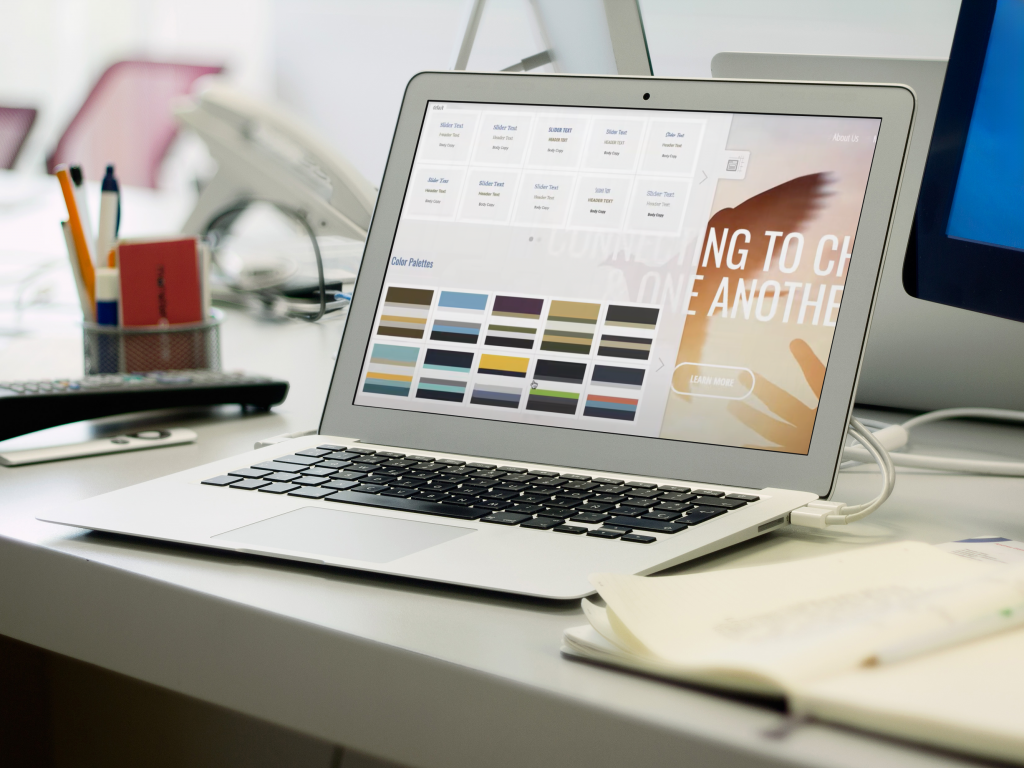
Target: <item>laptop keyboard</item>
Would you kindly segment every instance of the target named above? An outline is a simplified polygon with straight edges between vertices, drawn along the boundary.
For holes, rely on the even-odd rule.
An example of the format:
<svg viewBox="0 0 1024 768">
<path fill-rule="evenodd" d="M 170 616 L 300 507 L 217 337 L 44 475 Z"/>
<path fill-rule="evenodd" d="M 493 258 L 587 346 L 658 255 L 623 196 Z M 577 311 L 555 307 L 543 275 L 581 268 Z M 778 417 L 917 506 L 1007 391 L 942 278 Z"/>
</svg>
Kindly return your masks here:
<svg viewBox="0 0 1024 768">
<path fill-rule="evenodd" d="M 206 485 L 390 509 L 536 530 L 637 543 L 655 543 L 660 535 L 675 534 L 758 500 L 757 496 L 673 485 L 663 485 L 483 463 L 335 445 L 322 445 L 205 480 Z"/>
</svg>

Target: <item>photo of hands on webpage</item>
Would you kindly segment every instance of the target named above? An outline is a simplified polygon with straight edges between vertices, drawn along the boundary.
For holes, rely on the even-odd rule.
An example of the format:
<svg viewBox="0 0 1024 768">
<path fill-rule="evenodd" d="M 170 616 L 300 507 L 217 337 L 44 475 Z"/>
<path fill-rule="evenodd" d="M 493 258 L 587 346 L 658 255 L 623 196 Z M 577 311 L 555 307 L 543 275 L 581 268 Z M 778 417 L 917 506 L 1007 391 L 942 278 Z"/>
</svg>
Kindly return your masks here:
<svg viewBox="0 0 1024 768">
<path fill-rule="evenodd" d="M 427 110 L 354 404 L 806 454 L 841 304 L 880 120 L 858 118 L 430 102 Z"/>
</svg>

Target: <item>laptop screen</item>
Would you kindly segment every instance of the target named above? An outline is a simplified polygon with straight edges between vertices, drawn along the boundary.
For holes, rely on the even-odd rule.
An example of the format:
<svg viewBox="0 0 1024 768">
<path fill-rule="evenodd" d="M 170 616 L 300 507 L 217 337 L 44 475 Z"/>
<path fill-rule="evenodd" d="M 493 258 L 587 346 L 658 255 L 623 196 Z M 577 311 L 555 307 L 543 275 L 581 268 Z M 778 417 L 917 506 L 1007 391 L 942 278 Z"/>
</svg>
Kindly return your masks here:
<svg viewBox="0 0 1024 768">
<path fill-rule="evenodd" d="M 860 118 L 430 102 L 427 109 L 354 401 L 357 405 L 806 454 L 842 299 L 880 120 Z"/>
</svg>

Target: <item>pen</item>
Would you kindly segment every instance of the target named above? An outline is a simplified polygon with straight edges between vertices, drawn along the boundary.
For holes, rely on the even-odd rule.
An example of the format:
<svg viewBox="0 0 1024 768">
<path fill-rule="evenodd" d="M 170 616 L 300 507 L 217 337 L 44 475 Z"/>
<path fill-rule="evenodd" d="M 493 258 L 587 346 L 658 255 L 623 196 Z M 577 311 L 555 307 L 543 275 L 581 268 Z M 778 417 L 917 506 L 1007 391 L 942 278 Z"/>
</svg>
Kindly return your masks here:
<svg viewBox="0 0 1024 768">
<path fill-rule="evenodd" d="M 1015 605 L 988 612 L 976 618 L 932 632 L 925 633 L 886 647 L 880 650 L 867 660 L 866 665 L 870 666 L 894 663 L 933 651 L 1024 625 L 1024 603 Z"/>
<path fill-rule="evenodd" d="M 114 173 L 114 168 L 112 164 L 107 164 L 105 176 L 102 181 L 99 225 L 97 237 L 97 263 L 112 267 L 116 266 L 110 254 L 115 244 L 119 227 L 120 209 L 120 201 L 119 186 Z"/>
<path fill-rule="evenodd" d="M 96 322 L 100 325 L 117 326 L 118 322 L 119 273 L 117 269 L 109 268 L 97 268 L 96 273 Z"/>
<path fill-rule="evenodd" d="M 74 244 L 77 261 L 79 265 L 82 281 L 88 300 L 88 311 L 85 318 L 91 321 L 95 318 L 94 304 L 95 288 L 94 269 L 76 200 L 68 167 L 60 164 L 55 171 L 63 193 L 69 214 L 68 222 Z"/>
<path fill-rule="evenodd" d="M 81 166 L 75 165 L 69 166 L 69 171 L 73 185 L 75 199 L 77 204 L 82 225 L 83 232 L 87 241 L 90 245 L 94 243 L 94 238 L 92 228 L 92 221 L 86 191 L 84 185 L 84 177 Z M 98 254 L 95 258 L 99 259 Z"/>
</svg>

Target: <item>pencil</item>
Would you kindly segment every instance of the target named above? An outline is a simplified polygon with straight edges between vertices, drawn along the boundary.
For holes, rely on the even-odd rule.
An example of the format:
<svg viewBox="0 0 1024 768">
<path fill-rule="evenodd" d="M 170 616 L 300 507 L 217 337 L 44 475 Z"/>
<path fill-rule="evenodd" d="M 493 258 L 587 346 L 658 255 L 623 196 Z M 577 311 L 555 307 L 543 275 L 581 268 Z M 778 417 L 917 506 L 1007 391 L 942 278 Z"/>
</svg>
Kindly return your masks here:
<svg viewBox="0 0 1024 768">
<path fill-rule="evenodd" d="M 69 217 L 68 221 L 72 234 L 82 279 L 90 303 L 90 315 L 89 320 L 93 320 L 95 316 L 94 302 L 95 298 L 95 282 L 94 269 L 87 240 L 74 194 L 74 190 L 68 167 L 63 164 L 57 167 L 55 173 L 60 183 L 68 210 Z"/>
</svg>

